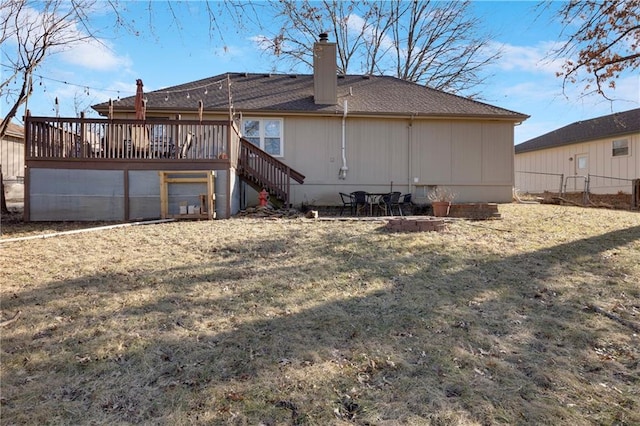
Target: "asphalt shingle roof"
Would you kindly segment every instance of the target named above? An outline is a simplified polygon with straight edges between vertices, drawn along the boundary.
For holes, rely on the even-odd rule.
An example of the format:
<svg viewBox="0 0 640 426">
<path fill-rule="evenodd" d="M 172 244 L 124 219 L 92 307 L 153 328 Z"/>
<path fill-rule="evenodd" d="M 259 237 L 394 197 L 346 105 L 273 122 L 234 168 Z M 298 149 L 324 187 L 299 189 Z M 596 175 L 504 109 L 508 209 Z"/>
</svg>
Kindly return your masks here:
<svg viewBox="0 0 640 426">
<path fill-rule="evenodd" d="M 498 118 L 522 121 L 529 117 L 523 114 L 429 88 L 388 76 L 370 76 L 352 75 L 338 76 L 338 105 L 315 105 L 313 98 L 313 75 L 230 73 L 146 93 L 148 111 L 197 111 L 199 99 L 203 101 L 205 111 L 228 111 L 227 75 L 231 83 L 231 93 L 234 110 L 246 113 L 256 112 L 321 114 L 342 113 L 344 100 L 348 101 L 349 114 L 439 116 Z M 134 95 L 114 103 L 114 111 L 129 111 L 134 109 Z M 108 109 L 108 103 L 102 103 L 93 107 L 104 115 Z"/>
<path fill-rule="evenodd" d="M 599 117 L 589 120 L 576 122 L 519 144 L 515 146 L 515 154 L 521 153 L 577 143 L 593 140 L 622 135 L 640 131 L 640 108 L 627 111 Z"/>
</svg>

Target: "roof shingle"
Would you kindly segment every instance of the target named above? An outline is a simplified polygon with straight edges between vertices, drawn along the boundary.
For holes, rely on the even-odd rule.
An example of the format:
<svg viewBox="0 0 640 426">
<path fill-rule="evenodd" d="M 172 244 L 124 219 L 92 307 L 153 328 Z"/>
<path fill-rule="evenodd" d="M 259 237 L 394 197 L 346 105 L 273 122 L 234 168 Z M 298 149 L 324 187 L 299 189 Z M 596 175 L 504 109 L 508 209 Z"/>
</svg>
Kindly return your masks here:
<svg viewBox="0 0 640 426">
<path fill-rule="evenodd" d="M 521 153 L 583 142 L 593 140 L 622 135 L 640 131 L 640 108 L 627 111 L 599 117 L 589 120 L 576 122 L 519 144 L 515 146 L 515 154 Z"/>
<path fill-rule="evenodd" d="M 218 75 L 213 77 L 146 93 L 148 111 L 190 111 L 197 110 L 199 100 L 203 101 L 205 111 L 217 112 L 228 111 L 227 76 L 231 84 L 231 93 L 234 110 L 246 113 L 257 112 L 323 114 L 342 114 L 344 100 L 348 101 L 349 114 L 437 116 L 497 118 L 522 121 L 529 117 L 523 114 L 429 88 L 388 76 L 370 76 L 352 75 L 338 76 L 338 105 L 315 105 L 313 98 L 313 75 L 231 73 Z M 126 111 L 134 109 L 134 96 L 122 99 L 114 104 L 114 111 Z M 92 107 L 103 114 L 108 110 L 108 103 L 102 103 Z"/>
</svg>

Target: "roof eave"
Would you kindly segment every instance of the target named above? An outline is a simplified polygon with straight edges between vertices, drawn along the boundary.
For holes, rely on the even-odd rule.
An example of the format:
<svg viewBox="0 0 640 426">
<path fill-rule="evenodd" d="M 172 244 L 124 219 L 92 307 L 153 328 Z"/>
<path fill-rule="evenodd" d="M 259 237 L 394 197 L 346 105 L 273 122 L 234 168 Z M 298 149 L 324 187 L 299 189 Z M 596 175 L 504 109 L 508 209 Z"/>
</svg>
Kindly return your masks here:
<svg viewBox="0 0 640 426">
<path fill-rule="evenodd" d="M 584 138 L 576 140 L 565 142 L 556 143 L 544 146 L 538 147 L 517 149 L 518 145 L 515 145 L 515 154 L 538 151 L 559 147 L 591 142 L 609 138 L 624 136 L 639 133 L 637 130 L 630 130 L 632 131 L 627 131 L 608 134 L 590 138 Z"/>
</svg>

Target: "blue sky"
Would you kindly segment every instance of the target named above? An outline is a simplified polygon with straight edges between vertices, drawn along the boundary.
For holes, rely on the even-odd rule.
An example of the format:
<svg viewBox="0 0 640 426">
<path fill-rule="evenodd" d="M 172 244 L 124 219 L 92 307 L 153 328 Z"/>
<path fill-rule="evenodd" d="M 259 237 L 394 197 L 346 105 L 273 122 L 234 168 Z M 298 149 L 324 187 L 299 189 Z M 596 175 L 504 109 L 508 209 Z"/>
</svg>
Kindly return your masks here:
<svg viewBox="0 0 640 426">
<path fill-rule="evenodd" d="M 34 95 L 30 98 L 28 106 L 33 115 L 56 115 L 55 98 L 59 98 L 59 116 L 76 116 L 76 112 L 92 104 L 135 94 L 135 79 L 142 78 L 146 92 L 228 72 L 273 72 L 273 58 L 261 52 L 253 40 L 256 36 L 267 34 L 269 30 L 248 26 L 237 32 L 232 21 L 222 16 L 218 21 L 221 30 L 209 34 L 209 23 L 203 9 L 204 3 L 196 1 L 184 3 L 178 10 L 180 27 L 176 26 L 167 9 L 154 2 L 153 22 L 149 21 L 149 2 L 125 2 L 125 14 L 143 35 L 134 35 L 121 29 L 114 33 L 108 8 L 94 15 L 94 21 L 99 28 L 102 44 L 84 45 L 53 55 L 36 71 Z M 559 42 L 557 38 L 561 27 L 553 22 L 550 12 L 540 16 L 535 1 L 474 1 L 472 7 L 492 34 L 492 48 L 502 50 L 502 58 L 487 70 L 490 76 L 481 91 L 482 101 L 532 116 L 515 129 L 515 143 L 522 142 L 573 122 L 640 107 L 640 76 L 628 73 L 621 78 L 613 95 L 618 100 L 610 102 L 598 96 L 580 97 L 580 87 L 570 87 L 565 96 L 562 92 L 562 81 L 554 75 L 560 63 L 545 59 L 551 48 Z M 12 49 L 6 42 L 2 49 Z M 7 107 L 4 102 L 1 106 L 4 113 Z M 8 71 L 2 67 L 3 75 Z"/>
</svg>

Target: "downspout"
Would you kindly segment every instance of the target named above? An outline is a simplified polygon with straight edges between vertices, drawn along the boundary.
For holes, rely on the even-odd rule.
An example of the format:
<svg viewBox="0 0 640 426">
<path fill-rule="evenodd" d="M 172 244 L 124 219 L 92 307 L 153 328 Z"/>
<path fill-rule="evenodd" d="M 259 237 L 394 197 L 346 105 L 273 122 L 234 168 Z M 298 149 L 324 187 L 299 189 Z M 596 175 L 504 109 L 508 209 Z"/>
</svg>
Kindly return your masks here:
<svg viewBox="0 0 640 426">
<path fill-rule="evenodd" d="M 412 128 L 413 124 L 414 114 L 411 114 L 409 118 L 408 132 L 407 149 L 407 173 L 408 193 L 413 193 L 412 182 L 413 182 L 412 165 Z"/>
<path fill-rule="evenodd" d="M 342 162 L 342 166 L 339 172 L 339 179 L 345 180 L 348 171 L 346 153 L 346 119 L 348 112 L 348 102 L 345 98 L 344 103 L 342 122 L 342 142 L 341 146 Z"/>
</svg>

